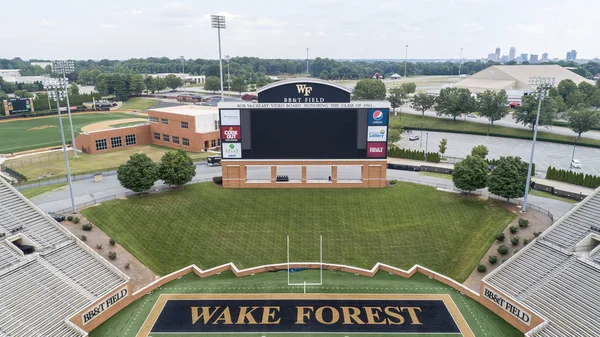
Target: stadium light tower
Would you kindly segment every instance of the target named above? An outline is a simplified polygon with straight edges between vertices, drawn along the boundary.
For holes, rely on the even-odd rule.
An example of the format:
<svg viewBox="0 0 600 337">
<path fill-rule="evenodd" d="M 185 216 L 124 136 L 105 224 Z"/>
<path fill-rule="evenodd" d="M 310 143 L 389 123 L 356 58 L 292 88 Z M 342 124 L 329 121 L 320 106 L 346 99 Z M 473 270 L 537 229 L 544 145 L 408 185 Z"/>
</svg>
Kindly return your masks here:
<svg viewBox="0 0 600 337">
<path fill-rule="evenodd" d="M 458 72 L 459 78 L 461 74 L 461 70 L 463 59 L 463 49 L 461 46 L 460 53 L 459 68 Z"/>
<path fill-rule="evenodd" d="M 67 94 L 68 82 L 67 78 L 52 78 L 45 81 L 44 86 L 47 91 L 49 96 L 52 96 L 52 99 L 56 101 L 59 120 L 60 131 L 67 172 L 67 180 L 68 182 L 72 209 L 73 213 L 76 213 L 76 207 L 75 205 L 72 187 L 72 182 L 69 163 L 62 120 L 60 109 L 60 100 L 68 96 Z"/>
<path fill-rule="evenodd" d="M 52 62 L 52 71 L 58 74 L 62 74 L 63 80 L 68 82 L 66 78 L 66 74 L 74 73 L 74 62 L 68 60 L 64 61 L 56 60 Z M 67 109 L 69 120 L 71 134 L 72 140 L 72 145 L 75 157 L 77 157 L 77 147 L 75 142 L 74 131 L 71 114 L 69 98 L 68 92 L 68 88 L 66 88 L 65 93 L 67 104 Z"/>
<path fill-rule="evenodd" d="M 529 77 L 529 85 L 537 90 L 538 90 L 538 108 L 536 117 L 536 121 L 534 127 L 534 132 L 532 144 L 532 148 L 529 161 L 528 168 L 528 172 L 526 182 L 524 199 L 523 203 L 522 212 L 526 212 L 527 208 L 528 196 L 530 185 L 532 166 L 534 156 L 535 146 L 537 135 L 540 114 L 543 97 L 547 92 L 555 83 L 555 77 Z"/>
<path fill-rule="evenodd" d="M 180 56 L 180 58 L 182 65 L 182 74 L 186 73 L 185 72 L 185 70 L 184 66 L 185 60 L 184 56 Z"/>
<path fill-rule="evenodd" d="M 225 57 L 227 64 L 227 76 L 228 76 L 227 80 L 228 84 L 228 89 L 230 95 L 231 93 L 231 88 L 230 71 L 230 57 L 229 55 L 225 55 Z"/>
<path fill-rule="evenodd" d="M 218 33 L 219 54 L 220 72 L 221 99 L 221 101 L 224 101 L 223 84 L 223 72 L 221 52 L 221 35 L 220 33 L 221 29 L 225 29 L 226 27 L 226 21 L 224 16 L 216 15 L 211 15 L 211 27 L 217 29 Z"/>
</svg>

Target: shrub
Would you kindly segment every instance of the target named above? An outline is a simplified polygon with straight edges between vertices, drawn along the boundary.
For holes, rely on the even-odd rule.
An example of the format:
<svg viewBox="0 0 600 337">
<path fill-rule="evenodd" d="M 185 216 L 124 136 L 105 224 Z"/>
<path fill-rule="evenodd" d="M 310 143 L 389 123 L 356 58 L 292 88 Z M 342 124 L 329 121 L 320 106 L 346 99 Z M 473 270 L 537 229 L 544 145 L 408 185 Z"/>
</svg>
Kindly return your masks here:
<svg viewBox="0 0 600 337">
<path fill-rule="evenodd" d="M 511 226 L 509 229 L 512 234 L 513 234 L 517 233 L 518 229 L 519 228 L 515 226 Z"/>
<path fill-rule="evenodd" d="M 491 264 L 496 264 L 498 260 L 497 256 L 493 255 L 491 255 L 490 257 L 489 255 L 488 262 Z"/>
<path fill-rule="evenodd" d="M 102 244 L 97 244 L 96 247 L 97 249 L 101 250 L 103 246 Z"/>
<path fill-rule="evenodd" d="M 495 238 L 498 242 L 503 242 L 505 239 L 505 235 L 502 231 L 501 233 L 498 233 Z"/>
<path fill-rule="evenodd" d="M 80 239 L 85 242 L 87 239 L 88 238 L 84 235 L 82 235 L 81 234 Z"/>
<path fill-rule="evenodd" d="M 87 231 L 91 231 L 93 227 L 91 224 L 87 223 L 88 224 L 83 224 L 82 226 L 82 230 Z"/>
<path fill-rule="evenodd" d="M 213 182 L 218 185 L 222 185 L 222 176 L 216 176 L 218 177 L 213 177 Z"/>
<path fill-rule="evenodd" d="M 518 223 L 519 227 L 523 228 L 527 228 L 529 223 L 530 222 L 526 219 L 522 219 L 522 218 L 518 220 Z"/>
<path fill-rule="evenodd" d="M 390 183 L 390 185 L 394 185 L 398 183 L 398 181 L 394 179 L 395 180 L 391 180 Z"/>
<path fill-rule="evenodd" d="M 502 245 L 497 248 L 497 252 L 502 255 L 504 255 L 508 254 L 509 250 L 509 249 L 506 245 Z"/>
<path fill-rule="evenodd" d="M 510 238 L 512 245 L 516 246 L 517 245 L 519 244 L 520 240 L 521 239 L 517 236 L 514 236 Z"/>
<path fill-rule="evenodd" d="M 540 231 L 536 232 L 533 233 L 536 238 L 543 233 Z"/>
<path fill-rule="evenodd" d="M 478 272 L 483 273 L 485 273 L 487 270 L 487 266 L 483 264 L 478 264 L 477 268 Z"/>
<path fill-rule="evenodd" d="M 129 269 L 130 267 L 130 263 L 128 263 L 130 262 L 126 263 L 124 267 L 126 268 L 124 269 Z"/>
<path fill-rule="evenodd" d="M 113 251 L 109 251 L 108 255 L 109 259 L 114 260 L 117 258 L 117 253 Z"/>
<path fill-rule="evenodd" d="M 116 243 L 114 239 L 111 238 L 109 241 L 109 243 L 111 246 L 115 246 Z"/>
<path fill-rule="evenodd" d="M 67 215 L 67 220 L 69 221 L 73 221 L 73 216 L 69 215 L 68 217 Z"/>
<path fill-rule="evenodd" d="M 525 246 L 532 240 L 530 239 L 524 239 L 523 244 Z"/>
<path fill-rule="evenodd" d="M 74 223 L 77 224 L 80 222 L 80 218 L 78 217 L 74 217 L 73 220 Z"/>
</svg>

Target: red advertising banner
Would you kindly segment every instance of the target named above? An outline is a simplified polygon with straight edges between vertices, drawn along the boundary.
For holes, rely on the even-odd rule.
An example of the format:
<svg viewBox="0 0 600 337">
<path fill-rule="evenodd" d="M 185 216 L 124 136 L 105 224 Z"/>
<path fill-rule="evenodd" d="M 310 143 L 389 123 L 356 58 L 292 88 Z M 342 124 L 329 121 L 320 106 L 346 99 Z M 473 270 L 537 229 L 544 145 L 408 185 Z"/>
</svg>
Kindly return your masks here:
<svg viewBox="0 0 600 337">
<path fill-rule="evenodd" d="M 367 157 L 370 158 L 385 158 L 386 156 L 386 145 L 388 145 L 384 142 L 368 142 L 367 145 Z"/>
<path fill-rule="evenodd" d="M 241 137 L 241 130 L 240 126 L 222 126 L 221 129 L 221 137 L 222 141 L 227 142 L 235 142 L 240 141 Z"/>
</svg>

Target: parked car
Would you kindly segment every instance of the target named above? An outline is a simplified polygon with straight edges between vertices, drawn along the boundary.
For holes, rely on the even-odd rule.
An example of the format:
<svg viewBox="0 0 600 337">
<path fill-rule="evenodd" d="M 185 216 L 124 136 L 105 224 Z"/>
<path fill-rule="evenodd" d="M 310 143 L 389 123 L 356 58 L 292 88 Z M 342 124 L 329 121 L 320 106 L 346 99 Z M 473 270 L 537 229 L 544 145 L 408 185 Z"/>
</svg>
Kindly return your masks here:
<svg viewBox="0 0 600 337">
<path fill-rule="evenodd" d="M 517 102 L 510 102 L 509 105 L 510 108 L 515 109 L 521 106 L 521 103 Z"/>
<path fill-rule="evenodd" d="M 577 168 L 581 169 L 582 167 L 582 165 L 580 161 L 576 159 L 572 159 L 571 166 L 573 168 Z"/>
<path fill-rule="evenodd" d="M 410 136 L 409 137 L 409 141 L 415 141 L 420 139 L 421 138 L 417 135 L 412 135 Z"/>
<path fill-rule="evenodd" d="M 475 118 L 478 116 L 472 113 L 471 113 L 466 116 L 469 118 Z"/>
<path fill-rule="evenodd" d="M 60 222 L 65 221 L 65 216 L 60 214 L 55 214 L 57 213 L 50 212 L 49 214 L 55 221 Z"/>
</svg>

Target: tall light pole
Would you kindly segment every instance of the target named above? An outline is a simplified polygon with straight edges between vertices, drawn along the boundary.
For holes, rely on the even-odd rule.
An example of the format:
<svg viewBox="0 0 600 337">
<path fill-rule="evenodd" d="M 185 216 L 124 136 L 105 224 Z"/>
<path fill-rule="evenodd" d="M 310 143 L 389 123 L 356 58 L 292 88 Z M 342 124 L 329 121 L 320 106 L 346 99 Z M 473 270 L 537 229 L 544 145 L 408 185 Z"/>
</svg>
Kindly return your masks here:
<svg viewBox="0 0 600 337">
<path fill-rule="evenodd" d="M 576 142 L 579 140 L 579 136 L 575 138 L 575 143 L 574 141 L 573 147 L 572 158 L 570 164 L 570 168 L 574 167 L 573 166 L 573 163 L 576 146 Z"/>
<path fill-rule="evenodd" d="M 230 71 L 230 66 L 229 68 L 230 61 L 230 57 L 229 55 L 225 55 L 225 57 L 227 65 L 227 73 L 228 79 L 227 77 L 228 86 L 228 90 L 231 95 L 231 88 Z"/>
<path fill-rule="evenodd" d="M 221 97 L 221 101 L 224 101 L 223 84 L 223 73 L 221 47 L 221 37 L 220 30 L 226 28 L 226 21 L 224 16 L 216 15 L 211 15 L 211 27 L 217 29 L 218 33 L 219 54 L 220 72 Z"/>
<path fill-rule="evenodd" d="M 529 162 L 528 167 L 528 172 L 526 182 L 524 199 L 523 203 L 522 212 L 526 212 L 527 208 L 528 196 L 530 185 L 532 166 L 534 156 L 535 146 L 537 136 L 538 126 L 542 103 L 543 97 L 548 90 L 554 85 L 555 81 L 555 77 L 531 77 L 529 80 L 529 85 L 534 88 L 539 89 L 538 96 L 538 108 L 536 117 L 536 121 L 534 127 L 534 132 L 532 144 L 532 148 Z"/>
<path fill-rule="evenodd" d="M 182 65 L 182 74 L 185 74 L 184 65 L 185 60 L 184 56 L 180 56 L 180 58 Z"/>
<path fill-rule="evenodd" d="M 310 73 L 309 72 L 309 48 L 306 48 L 306 67 L 307 77 Z"/>
<path fill-rule="evenodd" d="M 76 213 L 76 208 L 73 194 L 72 185 L 72 181 L 71 176 L 68 156 L 65 139 L 63 126 L 61 114 L 60 109 L 60 100 L 67 96 L 68 85 L 68 81 L 64 78 L 60 78 L 56 79 L 52 78 L 47 80 L 44 84 L 44 86 L 48 93 L 56 101 L 57 107 L 60 130 L 61 137 L 67 173 L 67 180 L 68 182 L 72 209 L 73 213 Z"/>
<path fill-rule="evenodd" d="M 461 50 L 460 54 L 459 67 L 458 74 L 460 77 L 461 73 L 461 69 L 463 58 L 463 49 L 461 46 L 460 52 Z"/>
<path fill-rule="evenodd" d="M 66 74 L 74 72 L 74 62 L 69 60 L 61 61 L 57 60 L 52 62 L 52 69 L 54 73 L 62 74 L 64 80 L 67 84 Z M 71 114 L 69 98 L 68 91 L 67 87 L 66 92 L 67 109 L 69 120 L 71 134 L 72 140 L 72 145 L 74 153 L 74 157 L 77 157 L 77 147 L 75 142 L 74 131 Z"/>
<path fill-rule="evenodd" d="M 405 61 L 404 78 L 408 77 L 407 76 L 407 61 L 408 49 L 408 45 L 405 45 L 406 49 L 405 57 Z"/>
</svg>

